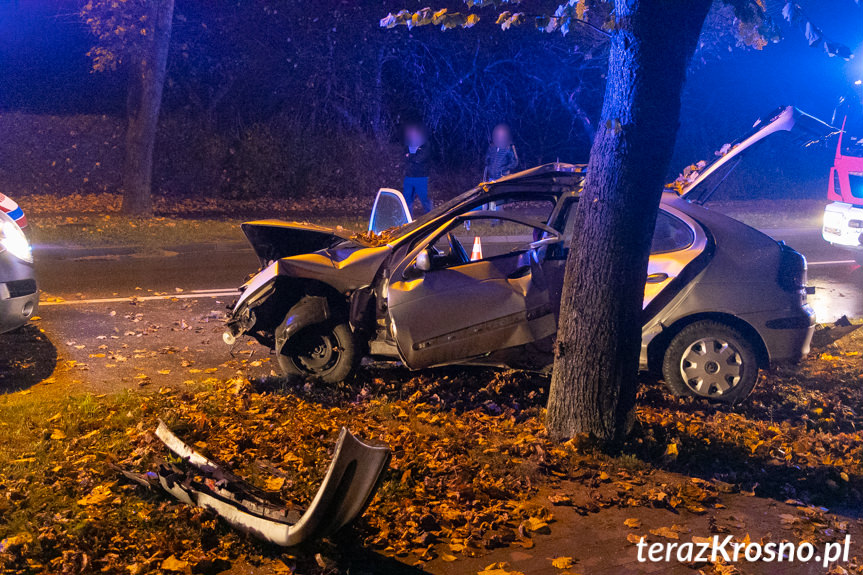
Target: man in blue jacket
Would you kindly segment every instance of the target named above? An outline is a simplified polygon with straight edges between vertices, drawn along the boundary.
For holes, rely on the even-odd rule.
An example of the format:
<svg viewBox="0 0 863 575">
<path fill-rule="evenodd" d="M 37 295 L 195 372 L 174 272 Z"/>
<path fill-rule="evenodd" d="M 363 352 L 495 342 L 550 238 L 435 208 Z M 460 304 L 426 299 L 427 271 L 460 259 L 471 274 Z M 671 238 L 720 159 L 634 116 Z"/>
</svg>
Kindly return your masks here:
<svg viewBox="0 0 863 575">
<path fill-rule="evenodd" d="M 418 125 L 408 125 L 405 129 L 405 143 L 406 147 L 405 160 L 405 174 L 403 194 L 408 207 L 412 211 L 413 200 L 417 196 L 425 212 L 431 211 L 433 206 L 428 196 L 428 186 L 429 166 L 431 153 L 424 129 Z"/>
</svg>

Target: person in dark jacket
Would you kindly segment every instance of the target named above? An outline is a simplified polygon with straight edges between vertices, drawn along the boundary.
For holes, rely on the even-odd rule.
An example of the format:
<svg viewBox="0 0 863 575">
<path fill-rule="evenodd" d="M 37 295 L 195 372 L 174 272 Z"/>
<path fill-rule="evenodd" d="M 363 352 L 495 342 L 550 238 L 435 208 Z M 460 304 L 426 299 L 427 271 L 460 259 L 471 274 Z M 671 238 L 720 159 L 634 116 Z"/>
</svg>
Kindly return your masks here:
<svg viewBox="0 0 863 575">
<path fill-rule="evenodd" d="M 428 196 L 428 187 L 429 165 L 431 157 L 431 153 L 424 129 L 417 125 L 410 125 L 405 128 L 405 143 L 406 147 L 405 160 L 405 173 L 403 195 L 408 206 L 412 210 L 414 198 L 418 198 L 423 208 L 427 212 L 432 211 L 433 205 Z"/>
<path fill-rule="evenodd" d="M 509 127 L 505 124 L 500 124 L 494 127 L 492 141 L 488 148 L 485 160 L 484 181 L 495 180 L 511 173 L 518 166 L 518 158 Z"/>
</svg>

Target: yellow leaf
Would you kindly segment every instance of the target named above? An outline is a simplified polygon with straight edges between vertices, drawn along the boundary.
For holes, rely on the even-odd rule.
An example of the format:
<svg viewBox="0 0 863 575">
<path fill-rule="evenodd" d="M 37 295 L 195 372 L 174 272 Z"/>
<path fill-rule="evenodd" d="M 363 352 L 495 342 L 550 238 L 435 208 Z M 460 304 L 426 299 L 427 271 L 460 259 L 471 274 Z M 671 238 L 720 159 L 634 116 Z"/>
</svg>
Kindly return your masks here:
<svg viewBox="0 0 863 575">
<path fill-rule="evenodd" d="M 512 570 L 507 562 L 499 562 L 488 565 L 484 570 L 477 573 L 477 575 L 525 575 L 521 572 Z"/>
<path fill-rule="evenodd" d="M 641 527 L 641 522 L 639 519 L 635 518 L 628 518 L 624 521 L 624 525 L 627 527 L 634 529 Z"/>
<path fill-rule="evenodd" d="M 638 544 L 643 538 L 643 536 L 632 533 L 629 533 L 626 538 L 628 542 L 632 543 L 633 544 Z"/>
<path fill-rule="evenodd" d="M 556 506 L 565 506 L 572 505 L 572 501 L 570 497 L 566 495 L 560 494 L 553 494 L 547 496 L 549 502 Z"/>
<path fill-rule="evenodd" d="M 524 525 L 526 529 L 532 532 L 537 533 L 548 533 L 550 530 L 547 523 L 536 517 L 530 517 L 525 521 Z"/>
<path fill-rule="evenodd" d="M 563 557 L 558 557 L 552 560 L 552 564 L 554 568 L 561 569 L 568 569 L 574 566 L 574 561 L 572 557 L 562 556 Z"/>
<path fill-rule="evenodd" d="M 189 562 L 177 559 L 175 555 L 171 555 L 161 563 L 161 569 L 169 571 L 180 572 L 185 572 Z"/>
<path fill-rule="evenodd" d="M 285 481 L 285 477 L 273 477 L 266 480 L 266 490 L 271 491 L 278 492 L 283 488 Z"/>
<path fill-rule="evenodd" d="M 669 539 L 679 539 L 679 535 L 678 532 L 670 528 L 664 527 L 659 527 L 661 528 L 651 530 L 649 531 L 651 534 Z"/>
<path fill-rule="evenodd" d="M 54 440 L 61 440 L 66 438 L 66 436 L 65 432 L 59 429 L 54 429 L 49 437 Z"/>
<path fill-rule="evenodd" d="M 99 485 L 92 490 L 89 494 L 77 501 L 78 504 L 84 506 L 100 505 L 112 500 L 114 495 L 108 485 Z"/>
<path fill-rule="evenodd" d="M 457 557 L 453 555 L 445 553 L 441 553 L 440 557 L 443 561 L 448 562 L 453 562 L 457 560 Z"/>
</svg>

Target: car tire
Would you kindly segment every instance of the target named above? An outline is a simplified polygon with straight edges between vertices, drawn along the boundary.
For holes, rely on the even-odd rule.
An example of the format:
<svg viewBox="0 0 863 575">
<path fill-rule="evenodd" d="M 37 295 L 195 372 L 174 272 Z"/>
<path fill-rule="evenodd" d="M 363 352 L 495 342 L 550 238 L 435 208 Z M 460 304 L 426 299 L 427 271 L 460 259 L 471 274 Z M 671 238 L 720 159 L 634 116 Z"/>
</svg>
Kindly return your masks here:
<svg viewBox="0 0 863 575">
<path fill-rule="evenodd" d="M 347 323 L 324 323 L 305 328 L 287 341 L 278 357 L 278 362 L 284 375 L 316 378 L 327 383 L 338 383 L 347 378 L 354 370 L 360 358 L 357 343 L 352 331 Z"/>
<path fill-rule="evenodd" d="M 758 358 L 755 347 L 749 339 L 738 329 L 718 321 L 700 321 L 683 328 L 669 343 L 663 359 L 662 372 L 666 385 L 675 395 L 697 397 L 725 403 L 735 403 L 743 400 L 750 394 L 757 382 L 759 373 Z"/>
</svg>

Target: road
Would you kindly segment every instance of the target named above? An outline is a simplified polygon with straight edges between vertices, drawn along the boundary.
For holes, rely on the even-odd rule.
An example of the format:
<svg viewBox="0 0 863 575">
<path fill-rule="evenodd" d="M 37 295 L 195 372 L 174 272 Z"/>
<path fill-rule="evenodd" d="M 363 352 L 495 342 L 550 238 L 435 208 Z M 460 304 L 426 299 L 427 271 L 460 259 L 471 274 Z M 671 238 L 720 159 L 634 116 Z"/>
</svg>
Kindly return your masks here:
<svg viewBox="0 0 863 575">
<path fill-rule="evenodd" d="M 37 322 L 22 332 L 0 336 L 0 344 L 8 354 L 0 359 L 0 390 L 27 387 L 36 383 L 61 381 L 78 389 L 106 392 L 124 388 L 173 386 L 210 377 L 262 377 L 273 373 L 273 359 L 266 350 L 253 342 L 242 342 L 230 350 L 221 340 L 223 314 L 237 287 L 259 265 L 251 249 L 238 243 L 215 246 L 195 246 L 141 254 L 126 250 L 71 253 L 45 249 L 37 252 L 37 274 L 44 295 Z M 863 318 L 863 272 L 846 254 L 824 243 L 817 229 L 780 229 L 764 231 L 803 252 L 810 262 L 810 285 L 817 287 L 810 300 L 821 322 L 831 322 L 844 315 Z"/>
<path fill-rule="evenodd" d="M 793 229 L 787 228 L 761 230 L 775 239 L 783 241 L 806 256 L 809 266 L 809 285 L 815 287 L 815 293 L 809 296 L 809 301 L 815 310 L 818 321 L 825 323 L 832 322 L 844 315 L 851 317 L 863 317 L 863 270 L 855 262 L 850 253 L 829 245 L 822 239 L 820 229 L 816 228 Z"/>
</svg>

